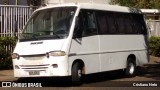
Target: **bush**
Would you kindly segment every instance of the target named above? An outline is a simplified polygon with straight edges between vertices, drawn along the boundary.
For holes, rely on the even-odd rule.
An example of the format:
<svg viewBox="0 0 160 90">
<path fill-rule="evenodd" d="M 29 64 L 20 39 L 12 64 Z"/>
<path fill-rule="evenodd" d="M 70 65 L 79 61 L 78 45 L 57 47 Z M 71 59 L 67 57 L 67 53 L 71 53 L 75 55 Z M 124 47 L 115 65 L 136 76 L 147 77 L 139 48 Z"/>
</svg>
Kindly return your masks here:
<svg viewBox="0 0 160 90">
<path fill-rule="evenodd" d="M 12 37 L 0 37 L 0 69 L 11 69 L 12 67 L 12 61 L 11 54 L 14 47 L 16 43 L 16 39 Z"/>
<path fill-rule="evenodd" d="M 150 37 L 149 41 L 150 55 L 157 56 L 159 57 L 160 55 L 160 37 L 157 37 L 153 36 L 151 37 Z"/>
</svg>

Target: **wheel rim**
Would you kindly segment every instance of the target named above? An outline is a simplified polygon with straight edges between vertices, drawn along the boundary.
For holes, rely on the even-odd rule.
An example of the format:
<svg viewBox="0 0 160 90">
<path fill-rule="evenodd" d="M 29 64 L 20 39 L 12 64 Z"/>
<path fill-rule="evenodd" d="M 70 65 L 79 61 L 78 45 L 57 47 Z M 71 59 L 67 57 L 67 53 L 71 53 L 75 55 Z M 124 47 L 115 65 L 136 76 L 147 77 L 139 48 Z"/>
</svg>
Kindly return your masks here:
<svg viewBox="0 0 160 90">
<path fill-rule="evenodd" d="M 129 73 L 132 74 L 134 73 L 134 67 L 133 63 L 130 63 L 129 66 Z"/>
<path fill-rule="evenodd" d="M 78 77 L 80 78 L 82 75 L 81 69 L 79 69 L 78 72 Z"/>
</svg>

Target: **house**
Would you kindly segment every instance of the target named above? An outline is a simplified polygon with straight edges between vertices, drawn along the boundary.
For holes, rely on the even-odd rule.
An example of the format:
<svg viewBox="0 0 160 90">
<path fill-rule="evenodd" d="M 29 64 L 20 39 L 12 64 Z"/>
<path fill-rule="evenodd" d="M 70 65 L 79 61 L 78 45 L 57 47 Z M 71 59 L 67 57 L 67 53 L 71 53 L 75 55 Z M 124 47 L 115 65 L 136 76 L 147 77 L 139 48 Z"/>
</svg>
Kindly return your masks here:
<svg viewBox="0 0 160 90">
<path fill-rule="evenodd" d="M 160 20 L 160 10 L 158 9 L 142 9 L 140 10 L 144 13 L 146 20 Z"/>
<path fill-rule="evenodd" d="M 152 36 L 160 36 L 160 10 L 158 9 L 141 9 L 141 10 L 143 13 L 145 17 L 147 24 L 149 28 L 149 35 Z"/>
</svg>

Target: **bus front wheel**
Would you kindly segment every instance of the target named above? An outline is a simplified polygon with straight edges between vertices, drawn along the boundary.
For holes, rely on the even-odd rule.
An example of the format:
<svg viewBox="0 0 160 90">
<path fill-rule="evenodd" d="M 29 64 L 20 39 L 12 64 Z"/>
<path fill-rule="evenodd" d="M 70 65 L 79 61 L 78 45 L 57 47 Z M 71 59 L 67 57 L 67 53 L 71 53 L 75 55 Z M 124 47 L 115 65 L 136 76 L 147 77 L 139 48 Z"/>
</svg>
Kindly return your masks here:
<svg viewBox="0 0 160 90">
<path fill-rule="evenodd" d="M 80 63 L 77 62 L 73 64 L 72 69 L 72 83 L 75 84 L 81 84 L 82 82 L 82 68 L 80 64 Z"/>
</svg>

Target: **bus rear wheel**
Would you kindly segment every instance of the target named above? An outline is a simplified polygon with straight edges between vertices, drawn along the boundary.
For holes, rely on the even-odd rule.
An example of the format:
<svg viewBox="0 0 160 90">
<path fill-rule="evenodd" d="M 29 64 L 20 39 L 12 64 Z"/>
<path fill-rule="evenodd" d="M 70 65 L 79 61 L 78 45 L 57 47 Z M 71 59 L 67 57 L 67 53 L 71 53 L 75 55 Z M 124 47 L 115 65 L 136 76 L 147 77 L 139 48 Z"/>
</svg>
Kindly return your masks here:
<svg viewBox="0 0 160 90">
<path fill-rule="evenodd" d="M 72 69 L 72 78 L 71 76 L 72 80 L 72 83 L 76 85 L 80 85 L 82 82 L 82 68 L 80 64 L 80 63 L 77 62 L 73 64 Z"/>
<path fill-rule="evenodd" d="M 125 74 L 129 77 L 131 77 L 135 76 L 136 66 L 135 61 L 131 58 L 129 58 L 127 62 L 127 66 L 125 72 Z"/>
</svg>

